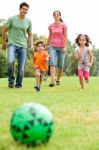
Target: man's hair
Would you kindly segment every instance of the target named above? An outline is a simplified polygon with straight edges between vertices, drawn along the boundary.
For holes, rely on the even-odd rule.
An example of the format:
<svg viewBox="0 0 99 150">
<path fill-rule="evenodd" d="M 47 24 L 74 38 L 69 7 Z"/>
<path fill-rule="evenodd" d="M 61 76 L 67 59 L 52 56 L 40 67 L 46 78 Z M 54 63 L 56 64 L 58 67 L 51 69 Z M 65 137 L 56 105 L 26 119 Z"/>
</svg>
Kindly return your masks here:
<svg viewBox="0 0 99 150">
<path fill-rule="evenodd" d="M 19 7 L 20 9 L 24 6 L 28 7 L 29 9 L 29 4 L 25 2 L 22 2 Z"/>
</svg>

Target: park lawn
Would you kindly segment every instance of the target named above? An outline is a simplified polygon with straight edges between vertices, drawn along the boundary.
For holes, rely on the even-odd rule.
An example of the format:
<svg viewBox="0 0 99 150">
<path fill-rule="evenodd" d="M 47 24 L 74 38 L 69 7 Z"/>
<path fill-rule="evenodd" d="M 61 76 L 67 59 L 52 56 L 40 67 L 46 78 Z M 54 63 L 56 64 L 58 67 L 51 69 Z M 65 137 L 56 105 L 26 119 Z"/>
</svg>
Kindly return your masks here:
<svg viewBox="0 0 99 150">
<path fill-rule="evenodd" d="M 81 90 L 80 87 L 79 82 L 77 77 L 62 77 L 61 80 L 61 85 L 53 87 L 54 88 L 48 87 L 49 82 L 50 84 L 50 79 L 47 80 L 49 81 L 43 81 L 41 90 L 40 92 L 36 92 L 34 88 L 33 88 L 35 84 L 35 78 L 24 78 L 23 83 L 23 88 L 19 89 L 14 88 L 10 90 L 7 86 L 7 79 L 0 79 L 0 150 L 34 150 L 32 149 L 39 150 L 99 150 L 99 78 L 97 77 L 92 77 L 91 76 L 90 81 L 91 82 L 86 85 L 84 90 Z M 28 148 L 24 145 L 19 144 L 14 141 L 10 133 L 9 124 L 10 126 L 10 120 L 13 113 L 18 107 L 24 103 L 28 103 L 30 102 L 35 102 L 40 103 L 46 106 L 52 113 L 54 118 L 55 124 L 55 128 L 54 133 L 50 141 L 47 145 L 41 145 L 35 148 L 31 147 Z"/>
</svg>

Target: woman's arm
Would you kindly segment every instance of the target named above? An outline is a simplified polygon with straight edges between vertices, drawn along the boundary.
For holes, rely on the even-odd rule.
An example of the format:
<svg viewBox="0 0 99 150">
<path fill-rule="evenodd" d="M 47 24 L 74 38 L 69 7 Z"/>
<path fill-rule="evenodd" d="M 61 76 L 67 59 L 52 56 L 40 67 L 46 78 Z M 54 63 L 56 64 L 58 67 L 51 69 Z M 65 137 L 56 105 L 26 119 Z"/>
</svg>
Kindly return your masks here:
<svg viewBox="0 0 99 150">
<path fill-rule="evenodd" d="M 46 49 L 48 49 L 48 47 L 51 41 L 51 31 L 49 31 L 49 34 L 46 46 Z"/>
</svg>

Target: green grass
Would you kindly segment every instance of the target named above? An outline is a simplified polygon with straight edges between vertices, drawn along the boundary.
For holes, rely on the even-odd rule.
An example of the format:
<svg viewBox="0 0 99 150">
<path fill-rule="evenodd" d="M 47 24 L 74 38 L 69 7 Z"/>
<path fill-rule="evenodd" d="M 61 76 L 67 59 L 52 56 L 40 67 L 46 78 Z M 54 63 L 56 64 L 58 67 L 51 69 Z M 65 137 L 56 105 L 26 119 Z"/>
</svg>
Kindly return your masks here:
<svg viewBox="0 0 99 150">
<path fill-rule="evenodd" d="M 90 79 L 90 83 L 86 85 L 84 90 L 81 90 L 80 87 L 79 82 L 77 77 L 62 77 L 61 80 L 61 85 L 53 88 L 47 87 L 50 82 L 49 80 L 42 83 L 42 87 L 40 92 L 36 92 L 34 88 L 35 80 L 34 78 L 24 78 L 23 83 L 23 88 L 19 89 L 9 89 L 7 86 L 7 79 L 0 79 L 0 150 L 34 150 L 32 149 L 39 150 L 99 150 L 99 81 L 98 77 L 91 77 Z M 52 113 L 55 121 L 55 130 L 53 135 L 50 141 L 47 145 L 42 145 L 35 148 L 32 147 L 28 148 L 24 145 L 21 145 L 15 142 L 11 136 L 9 127 L 10 121 L 12 114 L 16 109 L 17 108 L 24 103 L 28 103 L 29 102 L 35 102 L 40 103 L 44 105 L 49 108 L 49 109 Z"/>
</svg>

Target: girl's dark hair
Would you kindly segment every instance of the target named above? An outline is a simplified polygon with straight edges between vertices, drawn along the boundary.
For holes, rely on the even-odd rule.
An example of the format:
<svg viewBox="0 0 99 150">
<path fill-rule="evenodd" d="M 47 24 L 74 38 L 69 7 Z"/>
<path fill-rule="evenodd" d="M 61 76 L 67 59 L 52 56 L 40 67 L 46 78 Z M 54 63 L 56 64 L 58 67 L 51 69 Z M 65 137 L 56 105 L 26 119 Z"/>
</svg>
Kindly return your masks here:
<svg viewBox="0 0 99 150">
<path fill-rule="evenodd" d="M 25 6 L 29 8 L 29 4 L 25 3 L 27 2 L 22 2 L 20 5 L 19 9 L 20 7 L 20 9 L 24 6 Z"/>
<path fill-rule="evenodd" d="M 85 37 L 86 41 L 85 46 L 87 46 L 88 48 L 89 44 L 93 44 L 92 43 L 88 35 L 84 34 L 78 34 L 77 38 L 75 39 L 75 43 L 79 46 L 80 46 L 79 41 L 80 37 L 83 36 Z"/>
<path fill-rule="evenodd" d="M 61 12 L 59 10 L 55 10 L 53 13 L 53 17 L 55 13 L 58 12 L 61 17 Z M 63 22 L 62 18 L 60 18 L 60 22 Z"/>
</svg>

